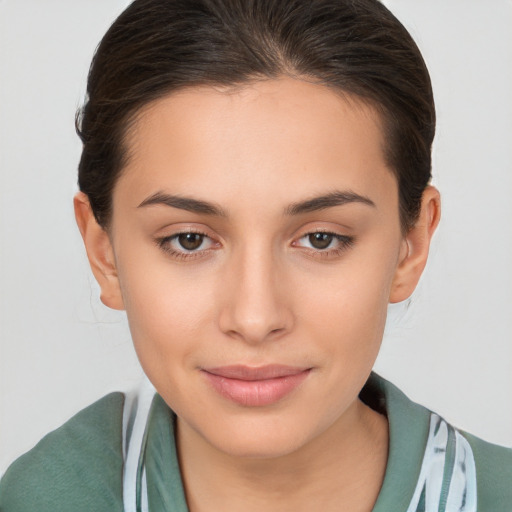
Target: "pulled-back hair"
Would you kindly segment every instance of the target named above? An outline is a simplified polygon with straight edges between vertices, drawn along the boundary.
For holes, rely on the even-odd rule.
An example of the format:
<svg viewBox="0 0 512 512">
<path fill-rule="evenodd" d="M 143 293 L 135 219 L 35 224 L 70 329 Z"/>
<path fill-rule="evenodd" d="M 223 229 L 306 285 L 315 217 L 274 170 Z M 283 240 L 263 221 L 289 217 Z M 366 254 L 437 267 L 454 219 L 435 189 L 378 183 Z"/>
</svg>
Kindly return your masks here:
<svg viewBox="0 0 512 512">
<path fill-rule="evenodd" d="M 417 46 L 401 23 L 377 0 L 135 0 L 115 21 L 102 40 L 93 59 L 89 73 L 86 103 L 77 115 L 77 131 L 84 145 L 79 166 L 79 187 L 89 198 L 95 216 L 101 227 L 108 228 L 112 211 L 112 190 L 126 162 L 127 153 L 124 142 L 130 123 L 143 106 L 172 92 L 188 86 L 205 85 L 236 86 L 252 80 L 271 79 L 285 75 L 320 83 L 340 92 L 356 96 L 371 104 L 380 113 L 385 141 L 385 159 L 398 180 L 401 225 L 405 232 L 414 224 L 419 212 L 422 194 L 431 177 L 431 147 L 435 130 L 435 110 L 429 74 Z"/>
</svg>

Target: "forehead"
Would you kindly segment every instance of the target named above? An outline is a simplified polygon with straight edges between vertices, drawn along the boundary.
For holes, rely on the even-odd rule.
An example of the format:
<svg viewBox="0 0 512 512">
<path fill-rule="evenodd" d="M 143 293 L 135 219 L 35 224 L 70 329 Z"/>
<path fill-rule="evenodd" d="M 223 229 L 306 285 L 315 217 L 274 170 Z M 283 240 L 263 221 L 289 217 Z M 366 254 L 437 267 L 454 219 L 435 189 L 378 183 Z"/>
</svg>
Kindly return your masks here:
<svg viewBox="0 0 512 512">
<path fill-rule="evenodd" d="M 253 193 L 270 201 L 277 187 L 284 196 L 292 192 L 301 193 L 323 191 L 328 188 L 359 189 L 362 194 L 379 185 L 386 187 L 395 186 L 395 179 L 385 163 L 383 134 L 379 115 L 372 107 L 355 97 L 338 93 L 325 86 L 291 78 L 257 81 L 237 88 L 189 87 L 158 100 L 141 110 L 126 139 L 129 158 L 116 190 L 129 186 L 139 198 L 164 188 L 183 194 L 217 194 L 220 201 L 235 193 Z"/>
</svg>

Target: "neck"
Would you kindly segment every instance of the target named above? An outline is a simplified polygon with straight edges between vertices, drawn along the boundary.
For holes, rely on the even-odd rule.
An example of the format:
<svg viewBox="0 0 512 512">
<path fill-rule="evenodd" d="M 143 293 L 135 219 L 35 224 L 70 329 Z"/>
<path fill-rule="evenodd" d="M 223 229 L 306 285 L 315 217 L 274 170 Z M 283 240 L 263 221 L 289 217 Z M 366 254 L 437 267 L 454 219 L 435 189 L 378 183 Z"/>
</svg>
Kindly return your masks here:
<svg viewBox="0 0 512 512">
<path fill-rule="evenodd" d="M 190 512 L 243 511 L 249 512 L 264 510 L 268 512 L 290 510 L 297 512 L 316 510 L 332 511 L 349 510 L 356 512 L 370 512 L 376 500 L 384 478 L 388 452 L 388 426 L 386 418 L 357 400 L 327 431 L 292 453 L 272 458 L 254 458 L 238 457 L 219 451 L 193 430 L 178 419 L 177 442 L 183 480 Z"/>
</svg>

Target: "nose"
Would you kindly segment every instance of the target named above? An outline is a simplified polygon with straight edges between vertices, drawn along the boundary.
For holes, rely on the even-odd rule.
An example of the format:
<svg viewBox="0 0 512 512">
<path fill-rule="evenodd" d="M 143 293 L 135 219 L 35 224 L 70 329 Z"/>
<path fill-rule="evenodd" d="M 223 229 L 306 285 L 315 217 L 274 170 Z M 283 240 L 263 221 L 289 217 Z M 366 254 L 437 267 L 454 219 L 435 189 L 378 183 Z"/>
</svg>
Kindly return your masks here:
<svg viewBox="0 0 512 512">
<path fill-rule="evenodd" d="M 270 339 L 275 340 L 291 330 L 293 323 L 293 314 L 290 306 L 291 300 L 285 285 L 286 280 L 282 268 L 269 251 L 246 249 L 233 257 L 229 264 L 222 283 L 221 304 L 219 319 L 219 328 L 226 334 L 233 338 L 237 338 L 249 344 L 258 344 Z"/>
</svg>

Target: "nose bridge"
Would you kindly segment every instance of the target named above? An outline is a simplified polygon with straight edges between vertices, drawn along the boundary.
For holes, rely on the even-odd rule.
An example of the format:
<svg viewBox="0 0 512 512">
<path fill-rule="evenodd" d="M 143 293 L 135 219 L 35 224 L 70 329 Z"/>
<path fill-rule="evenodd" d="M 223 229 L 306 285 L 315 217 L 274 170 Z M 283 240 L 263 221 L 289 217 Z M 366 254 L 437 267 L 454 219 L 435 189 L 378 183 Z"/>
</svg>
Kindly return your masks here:
<svg viewBox="0 0 512 512">
<path fill-rule="evenodd" d="M 224 332 L 240 338 L 249 343 L 257 343 L 276 336 L 290 328 L 291 324 L 291 312 L 285 303 L 281 267 L 280 263 L 268 240 L 264 243 L 257 243 L 254 239 L 252 244 L 242 246 L 233 251 L 232 258 L 229 264 L 230 273 L 225 289 L 223 305 L 220 318 L 221 328 Z"/>
</svg>

